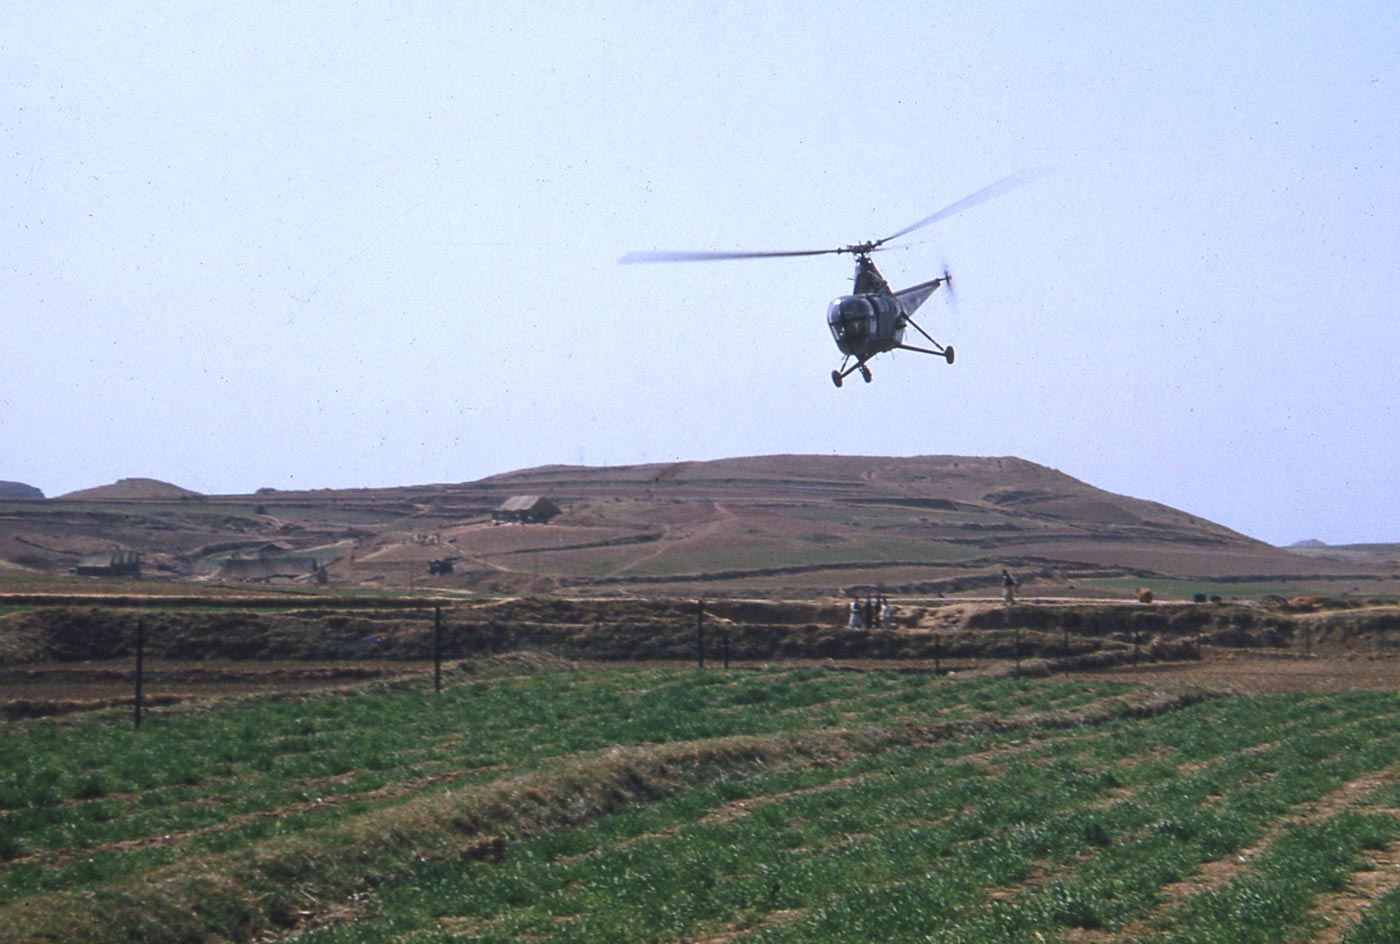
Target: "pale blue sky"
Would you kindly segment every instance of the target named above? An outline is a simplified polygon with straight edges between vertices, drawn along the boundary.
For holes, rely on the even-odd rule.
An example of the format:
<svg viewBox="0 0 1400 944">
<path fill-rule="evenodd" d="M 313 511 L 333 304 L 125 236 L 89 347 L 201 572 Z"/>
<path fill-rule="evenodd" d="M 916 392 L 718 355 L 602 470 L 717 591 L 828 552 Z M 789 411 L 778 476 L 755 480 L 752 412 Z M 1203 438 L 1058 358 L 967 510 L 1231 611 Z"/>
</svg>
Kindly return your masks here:
<svg viewBox="0 0 1400 944">
<path fill-rule="evenodd" d="M 0 14 L 0 475 L 56 494 L 138 475 L 206 492 L 458 482 L 545 463 L 620 464 L 777 453 L 1017 455 L 1120 493 L 1164 502 L 1270 541 L 1400 541 L 1395 353 L 1400 344 L 1400 9 L 1390 2 L 1316 3 L 825 3 L 130 3 L 9 0 Z M 823 322 L 827 301 L 850 289 L 849 257 L 619 267 L 629 249 L 821 249 L 884 236 L 1012 171 L 1046 168 L 1040 181 L 919 232 L 877 261 L 896 288 L 938 275 L 945 257 L 958 277 L 959 308 L 931 298 L 921 323 L 959 351 L 956 365 L 905 353 L 874 361 L 875 383 L 832 387 L 828 374 L 840 359 Z"/>
</svg>

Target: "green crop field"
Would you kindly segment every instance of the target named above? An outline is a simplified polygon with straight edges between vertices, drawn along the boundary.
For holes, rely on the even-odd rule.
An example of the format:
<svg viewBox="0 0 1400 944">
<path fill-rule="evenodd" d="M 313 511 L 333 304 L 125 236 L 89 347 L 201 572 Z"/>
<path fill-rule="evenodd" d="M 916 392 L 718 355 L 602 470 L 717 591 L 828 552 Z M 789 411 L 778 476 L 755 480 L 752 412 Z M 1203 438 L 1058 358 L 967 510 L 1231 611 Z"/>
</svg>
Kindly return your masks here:
<svg viewBox="0 0 1400 944">
<path fill-rule="evenodd" d="M 1192 691 L 1164 692 L 1116 681 L 1027 680 L 796 668 L 734 671 L 641 667 L 577 670 L 533 661 L 529 674 L 453 671 L 440 696 L 418 684 L 364 686 L 330 693 L 229 698 L 150 710 L 138 732 L 125 711 L 6 722 L 0 737 L 0 941 L 304 941 L 326 944 L 469 941 L 1044 942 L 1391 942 L 1400 939 L 1400 697 L 1372 691 L 1235 696 Z"/>
</svg>

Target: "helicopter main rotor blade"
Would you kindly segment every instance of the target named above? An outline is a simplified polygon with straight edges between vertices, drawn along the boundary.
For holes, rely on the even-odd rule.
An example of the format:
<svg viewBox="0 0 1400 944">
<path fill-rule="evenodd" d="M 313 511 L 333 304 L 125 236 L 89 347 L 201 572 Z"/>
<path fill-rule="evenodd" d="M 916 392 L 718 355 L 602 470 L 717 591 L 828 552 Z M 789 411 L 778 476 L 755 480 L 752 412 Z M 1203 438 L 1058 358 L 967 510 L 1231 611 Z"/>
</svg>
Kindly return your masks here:
<svg viewBox="0 0 1400 944">
<path fill-rule="evenodd" d="M 882 239 L 835 248 L 807 250 L 769 251 L 637 251 L 626 253 L 618 261 L 623 264 L 708 261 L 813 256 L 831 254 L 850 254 L 864 257 L 870 253 L 881 250 L 885 244 L 935 222 L 964 211 L 1032 181 L 1043 175 L 1042 170 L 1025 170 L 1007 176 L 907 227 Z"/>
<path fill-rule="evenodd" d="M 950 216 L 957 214 L 1003 194 L 1011 190 L 1029 183 L 1043 175 L 1043 170 L 1025 170 L 1006 176 L 966 197 L 903 229 L 874 243 L 876 247 Z"/>
<path fill-rule="evenodd" d="M 707 261 L 762 258 L 809 256 L 835 253 L 843 251 L 838 249 L 825 249 L 821 250 L 777 251 L 644 251 L 630 252 L 621 257 L 618 261 L 624 264 L 668 262 Z"/>
</svg>

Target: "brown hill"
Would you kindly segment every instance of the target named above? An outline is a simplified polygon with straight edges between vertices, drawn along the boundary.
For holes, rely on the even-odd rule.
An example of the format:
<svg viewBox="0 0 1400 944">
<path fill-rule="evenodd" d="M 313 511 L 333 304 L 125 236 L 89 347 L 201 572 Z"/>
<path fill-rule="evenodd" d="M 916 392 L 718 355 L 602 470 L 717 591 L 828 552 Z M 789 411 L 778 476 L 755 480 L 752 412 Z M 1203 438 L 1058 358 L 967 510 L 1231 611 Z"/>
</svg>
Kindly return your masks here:
<svg viewBox="0 0 1400 944">
<path fill-rule="evenodd" d="M 860 585 L 882 585 L 892 592 L 991 594 L 1004 566 L 1042 594 L 1130 596 L 1137 585 L 1153 585 L 1159 596 L 1235 590 L 1244 593 L 1370 593 L 1400 590 L 1393 567 L 1289 553 L 1169 506 L 1106 492 L 1052 469 L 1016 458 L 771 456 L 710 461 L 595 468 L 550 465 L 458 484 L 376 489 L 288 492 L 263 489 L 253 496 L 198 496 L 162 483 L 90 491 L 41 504 L 0 502 L 0 561 L 37 571 L 60 572 L 93 551 L 125 547 L 143 552 L 147 573 L 212 578 L 226 557 L 297 555 L 297 573 L 310 573 L 313 559 L 332 583 L 513 593 L 527 590 L 606 594 L 830 596 Z M 518 494 L 548 496 L 562 511 L 547 524 L 492 525 L 491 511 Z"/>
<path fill-rule="evenodd" d="M 121 500 L 162 500 L 203 497 L 198 493 L 169 483 L 147 478 L 123 478 L 113 484 L 75 491 L 58 497 L 62 500 L 75 501 L 102 500 L 106 501 Z"/>
<path fill-rule="evenodd" d="M 1093 580 L 1118 579 L 1120 583 L 1166 576 L 1229 581 L 1343 577 L 1353 570 L 1304 560 L 1216 524 L 1165 505 L 1106 492 L 1047 467 L 1016 458 L 773 456 L 594 469 L 552 465 L 482 480 L 499 489 L 550 495 L 567 509 L 548 531 L 502 538 L 464 534 L 458 536 L 479 562 L 498 567 L 528 559 L 541 575 L 578 572 L 586 556 L 593 586 L 666 586 L 682 592 L 738 579 L 751 589 L 811 593 L 863 583 L 950 591 L 989 587 L 1002 566 L 1039 575 L 1069 591 L 1076 575 Z M 582 536 L 559 528 L 631 528 L 633 547 L 614 535 L 610 548 L 581 546 Z"/>
</svg>

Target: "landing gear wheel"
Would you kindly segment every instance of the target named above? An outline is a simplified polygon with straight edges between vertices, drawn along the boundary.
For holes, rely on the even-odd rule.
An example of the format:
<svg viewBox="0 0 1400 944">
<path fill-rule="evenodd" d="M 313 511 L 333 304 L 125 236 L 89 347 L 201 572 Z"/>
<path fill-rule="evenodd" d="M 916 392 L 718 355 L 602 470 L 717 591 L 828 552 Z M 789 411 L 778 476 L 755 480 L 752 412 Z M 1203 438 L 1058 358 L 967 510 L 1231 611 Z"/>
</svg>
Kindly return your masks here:
<svg viewBox="0 0 1400 944">
<path fill-rule="evenodd" d="M 860 372 L 865 382 L 869 384 L 872 380 L 872 374 L 868 367 L 862 366 L 860 368 Z"/>
<path fill-rule="evenodd" d="M 843 383 L 843 377 L 839 370 L 833 370 L 831 373 L 831 378 L 834 385 L 838 388 L 842 387 Z"/>
<path fill-rule="evenodd" d="M 953 346 L 950 345 L 945 348 L 944 355 L 946 362 L 951 366 L 954 362 L 955 354 Z"/>
</svg>

